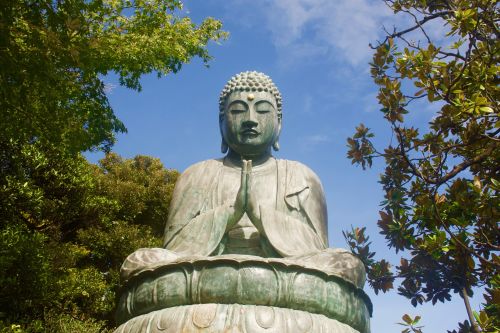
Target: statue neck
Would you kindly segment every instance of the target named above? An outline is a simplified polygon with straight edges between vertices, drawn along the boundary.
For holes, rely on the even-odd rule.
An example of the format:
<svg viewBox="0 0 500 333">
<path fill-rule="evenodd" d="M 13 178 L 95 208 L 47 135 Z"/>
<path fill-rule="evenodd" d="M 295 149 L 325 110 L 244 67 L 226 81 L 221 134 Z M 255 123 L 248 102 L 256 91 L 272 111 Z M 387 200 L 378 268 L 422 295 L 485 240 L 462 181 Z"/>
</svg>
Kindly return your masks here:
<svg viewBox="0 0 500 333">
<path fill-rule="evenodd" d="M 227 158 L 231 161 L 231 163 L 237 166 L 241 166 L 242 165 L 242 161 L 243 159 L 248 160 L 252 160 L 252 166 L 258 166 L 264 164 L 268 161 L 273 157 L 270 149 L 263 154 L 261 154 L 257 156 L 243 156 L 236 152 L 230 148 L 229 147 L 229 151 L 226 157 Z"/>
</svg>

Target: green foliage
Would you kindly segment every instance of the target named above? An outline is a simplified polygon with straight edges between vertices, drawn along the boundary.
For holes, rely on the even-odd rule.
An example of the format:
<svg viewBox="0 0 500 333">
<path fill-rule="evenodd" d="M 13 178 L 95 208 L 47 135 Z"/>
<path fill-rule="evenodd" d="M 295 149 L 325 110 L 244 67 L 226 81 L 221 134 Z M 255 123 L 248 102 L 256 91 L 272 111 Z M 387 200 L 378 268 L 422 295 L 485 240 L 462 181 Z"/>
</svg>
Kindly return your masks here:
<svg viewBox="0 0 500 333">
<path fill-rule="evenodd" d="M 417 326 L 420 321 L 421 317 L 419 316 L 415 316 L 417 317 L 413 318 L 407 314 L 406 314 L 402 316 L 402 318 L 403 322 L 397 323 L 407 328 L 403 329 L 402 333 L 422 333 L 424 332 L 420 329 L 424 326 Z"/>
<path fill-rule="evenodd" d="M 22 0 L 18 1 L 6 1 L 0 8 L 0 110 L 0 143 L 16 137 L 22 144 L 37 141 L 54 144 L 68 151 L 76 152 L 98 147 L 107 151 L 114 142 L 114 132 L 125 132 L 125 126 L 115 116 L 105 93 L 106 89 L 101 77 L 111 72 L 117 73 L 122 84 L 130 88 L 140 90 L 139 78 L 144 74 L 156 72 L 159 76 L 179 71 L 183 63 L 187 63 L 194 57 L 200 57 L 206 64 L 210 59 L 206 46 L 209 41 L 217 41 L 226 36 L 220 29 L 222 23 L 209 17 L 197 26 L 187 17 L 180 14 L 182 3 L 176 0 L 153 0 L 149 1 L 115 0 L 80 0 L 56 2 L 47 0 L 38 1 Z"/>
<path fill-rule="evenodd" d="M 108 154 L 104 159 L 100 161 L 102 172 L 98 179 L 99 188 L 117 203 L 116 217 L 124 221 L 137 223 L 150 226 L 156 236 L 162 236 L 168 215 L 168 205 L 171 199 L 174 185 L 179 175 L 176 170 L 165 170 L 159 159 L 143 156 L 136 156 L 135 158 L 125 161 L 115 154 Z"/>
<path fill-rule="evenodd" d="M 447 333 L 474 333 L 474 332 L 469 322 L 470 321 L 465 320 L 465 321 L 458 324 L 459 326 L 458 331 L 456 330 L 451 331 L 447 331 Z M 499 332 L 497 331 L 496 331 L 494 332 Z"/>
<path fill-rule="evenodd" d="M 97 333 L 111 333 L 112 331 L 105 328 L 105 323 L 91 319 L 82 320 L 71 316 L 66 314 L 63 314 L 53 311 L 45 314 L 44 319 L 45 325 L 44 332 L 63 333 L 72 333 L 76 332 Z"/>
<path fill-rule="evenodd" d="M 114 114 L 109 104 L 103 79 L 108 74 L 117 74 L 121 84 L 139 91 L 141 75 L 154 72 L 159 76 L 177 72 L 194 57 L 199 57 L 206 65 L 211 58 L 207 51 L 207 43 L 225 38 L 227 34 L 221 30 L 221 22 L 209 17 L 196 26 L 182 11 L 182 3 L 177 0 L 89 0 L 53 1 L 20 0 L 3 2 L 0 11 L 0 216 L 0 332 L 97 332 L 113 323 L 113 310 L 120 266 L 125 256 L 137 248 L 159 245 L 177 172 L 164 169 L 159 160 L 143 156 L 127 161 L 116 155 L 108 155 L 99 166 L 91 165 L 80 155 L 81 151 L 100 149 L 108 152 L 114 141 L 116 132 L 125 132 L 125 126 Z"/>
<path fill-rule="evenodd" d="M 428 1 L 412 0 L 384 1 L 397 14 L 404 14 L 412 21 L 411 26 L 404 30 L 388 33 L 386 38 L 376 46 L 370 73 L 379 88 L 378 100 L 383 117 L 389 124 L 395 141 L 379 151 L 372 142 L 373 133 L 363 125 L 357 126 L 355 135 L 348 139 L 348 159 L 364 168 L 371 165 L 374 158 L 384 157 L 386 168 L 380 179 L 385 195 L 378 225 L 391 248 L 406 254 L 392 272 L 387 262 L 375 260 L 363 229 L 355 229 L 344 234 L 352 250 L 361 257 L 367 268 L 369 282 L 376 292 L 392 290 L 394 279 L 401 278 L 398 293 L 409 299 L 414 306 L 424 302 L 449 301 L 453 292 L 464 298 L 470 296 L 474 287 L 487 285 L 490 295 L 486 297 L 486 309 L 497 308 L 498 285 L 492 281 L 499 275 L 500 259 L 499 204 L 498 195 L 500 188 L 498 164 L 500 160 L 499 73 L 500 38 L 498 2 L 489 0 Z M 426 103 L 437 111 L 425 130 L 410 126 L 407 115 L 419 111 Z M 449 31 L 435 42 L 427 32 L 429 22 L 440 23 Z M 487 325 L 498 328 L 498 315 L 489 321 L 485 318 L 478 322 L 486 332 Z M 474 320 L 470 314 L 473 332 L 479 332 Z"/>
<path fill-rule="evenodd" d="M 108 270 L 112 268 L 119 268 L 126 256 L 141 247 L 161 247 L 161 238 L 153 235 L 149 226 L 145 225 L 136 225 L 123 221 L 113 221 L 113 222 L 90 227 L 79 231 L 77 237 L 77 241 L 82 244 L 91 251 L 91 255 L 90 259 L 92 264 L 104 270 Z"/>
<path fill-rule="evenodd" d="M 27 158 L 21 164 L 25 171 L 31 172 L 28 184 L 20 189 L 9 183 L 4 184 L 4 194 L 14 203 L 5 212 L 8 217 L 0 231 L 0 311 L 3 316 L 0 328 L 7 332 L 16 324 L 24 332 L 68 332 L 85 327 L 90 331 L 96 331 L 113 325 L 116 294 L 119 287 L 119 269 L 126 256 L 138 248 L 161 246 L 162 231 L 157 227 L 168 215 L 168 207 L 178 172 L 165 169 L 158 159 L 140 155 L 128 161 L 115 154 L 109 154 L 102 160 L 100 166 L 88 164 L 82 157 L 52 156 L 50 167 L 43 162 L 51 151 L 44 152 L 36 145 L 32 145 L 37 157 L 34 161 Z M 36 204 L 27 200 L 14 200 L 23 194 L 37 192 Z"/>
<path fill-rule="evenodd" d="M 486 333 L 495 333 L 500 331 L 500 325 L 498 315 L 500 312 L 500 275 L 494 275 L 488 286 L 484 295 L 485 300 L 484 307 L 480 312 L 474 312 L 474 316 L 482 330 Z"/>
<path fill-rule="evenodd" d="M 49 302 L 51 298 L 50 287 L 50 283 L 52 282 L 49 252 L 46 243 L 47 237 L 36 231 L 32 232 L 22 225 L 10 225 L 0 229 L 0 311 L 15 318 L 16 315 L 33 311 L 36 313 L 38 308 Z"/>
<path fill-rule="evenodd" d="M 13 324 L 7 324 L 0 322 L 0 333 L 72 333 L 76 332 L 99 333 L 110 333 L 113 331 L 106 328 L 104 322 L 97 321 L 93 319 L 82 319 L 66 314 L 55 311 L 47 311 L 44 315 L 43 320 L 37 320 L 33 321 L 27 325 Z"/>
<path fill-rule="evenodd" d="M 59 237 L 70 237 L 74 230 L 89 220 L 96 205 L 105 204 L 97 202 L 98 198 L 89 195 L 93 188 L 93 178 L 88 165 L 83 157 L 70 155 L 60 148 L 55 146 L 38 142 L 31 144 L 22 144 L 18 141 L 11 140 L 3 144 L 0 155 L 0 169 L 3 177 L 0 178 L 0 212 L 6 224 L 21 223 L 27 226 L 31 230 L 46 231 L 50 230 Z"/>
</svg>

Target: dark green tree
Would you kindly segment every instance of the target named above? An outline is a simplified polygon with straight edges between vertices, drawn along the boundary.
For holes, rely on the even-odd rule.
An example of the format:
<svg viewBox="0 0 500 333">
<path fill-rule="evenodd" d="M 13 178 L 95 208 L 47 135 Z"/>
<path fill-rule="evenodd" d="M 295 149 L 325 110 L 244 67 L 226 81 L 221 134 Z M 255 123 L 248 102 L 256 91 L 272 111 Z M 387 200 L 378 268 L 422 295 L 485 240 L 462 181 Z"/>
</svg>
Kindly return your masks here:
<svg viewBox="0 0 500 333">
<path fill-rule="evenodd" d="M 48 142 L 71 152 L 98 148 L 107 149 L 114 143 L 114 132 L 125 132 L 125 126 L 115 116 L 108 102 L 102 77 L 111 72 L 118 74 L 121 84 L 140 91 L 140 76 L 155 71 L 159 76 L 178 71 L 195 56 L 200 57 L 206 64 L 210 59 L 206 46 L 209 41 L 218 41 L 227 35 L 220 30 L 221 22 L 208 17 L 199 25 L 195 25 L 188 17 L 181 15 L 182 3 L 176 0 L 121 0 L 115 1 L 87 0 L 58 1 L 40 0 L 6 0 L 0 8 L 0 139 L 7 144 L 13 139 L 22 143 L 30 143 L 34 141 Z"/>
<path fill-rule="evenodd" d="M 64 332 L 81 331 L 86 326 L 92 333 L 113 325 L 117 290 L 119 286 L 119 269 L 126 256 L 138 248 L 161 246 L 162 231 L 160 226 L 167 217 L 169 204 L 178 171 L 165 169 L 158 159 L 145 156 L 138 156 L 130 160 L 124 159 L 115 154 L 109 154 L 101 161 L 99 166 L 90 164 L 81 157 L 68 159 L 65 165 L 43 165 L 50 159 L 38 160 L 38 176 L 44 183 L 42 188 L 34 182 L 26 188 L 39 190 L 36 209 L 37 214 L 32 213 L 32 205 L 20 213 L 29 221 L 25 223 L 9 223 L 1 229 L 0 284 L 0 310 L 3 316 L 0 328 L 11 333 L 11 324 L 18 328 L 19 332 Z"/>
<path fill-rule="evenodd" d="M 344 233 L 351 249 L 361 257 L 367 268 L 369 282 L 376 293 L 392 289 L 394 280 L 398 278 L 398 293 L 409 299 L 414 306 L 426 302 L 449 301 L 455 292 L 464 299 L 470 321 L 461 325 L 460 332 L 479 332 L 478 324 L 484 332 L 497 332 L 500 326 L 499 253 L 500 248 L 499 215 L 500 166 L 499 77 L 500 35 L 498 2 L 489 0 L 393 0 L 385 2 L 395 13 L 405 15 L 411 23 L 406 29 L 388 31 L 385 39 L 373 47 L 375 51 L 371 65 L 371 75 L 379 90 L 377 98 L 392 134 L 392 141 L 382 150 L 373 144 L 373 133 L 361 123 L 354 136 L 348 139 L 348 159 L 364 168 L 371 166 L 374 158 L 383 157 L 386 167 L 380 179 L 385 196 L 378 225 L 389 246 L 402 255 L 400 262 L 393 267 L 385 260 L 376 260 L 364 228 L 356 228 Z M 427 127 L 417 128 L 409 123 L 407 114 L 417 112 L 424 106 L 434 108 L 436 114 Z M 474 287 L 486 286 L 484 309 L 474 316 L 468 302 Z M 446 31 L 437 41 L 432 39 L 428 29 L 431 23 L 442 25 Z M 416 324 L 409 316 L 405 322 L 409 326 Z"/>
<path fill-rule="evenodd" d="M 6 0 L 0 7 L 0 232 L 0 331 L 63 332 L 85 331 L 97 332 L 111 323 L 119 264 L 129 252 L 138 247 L 159 245 L 160 225 L 167 216 L 169 197 L 176 176 L 176 172 L 164 170 L 159 161 L 148 157 L 138 157 L 133 163 L 109 156 L 100 167 L 89 165 L 81 155 L 82 151 L 99 149 L 107 152 L 115 141 L 115 133 L 126 131 L 125 126 L 115 115 L 109 104 L 103 79 L 108 74 L 117 74 L 121 84 L 132 89 L 141 90 L 140 79 L 143 74 L 155 73 L 159 76 L 177 72 L 194 57 L 199 57 L 206 65 L 211 58 L 207 51 L 207 43 L 225 38 L 220 21 L 208 17 L 197 26 L 183 13 L 181 2 L 176 0 L 120 0 L 116 1 L 86 0 L 57 1 L 41 0 Z M 123 192 L 115 192 L 111 179 L 121 182 Z"/>
</svg>

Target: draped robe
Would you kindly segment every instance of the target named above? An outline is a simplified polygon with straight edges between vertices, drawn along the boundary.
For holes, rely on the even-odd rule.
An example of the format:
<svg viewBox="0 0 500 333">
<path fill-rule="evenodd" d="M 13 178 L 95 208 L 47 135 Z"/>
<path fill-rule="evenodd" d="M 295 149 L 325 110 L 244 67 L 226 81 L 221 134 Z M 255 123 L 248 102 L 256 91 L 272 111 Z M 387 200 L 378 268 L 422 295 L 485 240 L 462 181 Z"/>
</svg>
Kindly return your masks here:
<svg viewBox="0 0 500 333">
<path fill-rule="evenodd" d="M 253 181 L 264 185 L 264 192 L 260 191 L 258 200 L 262 229 L 258 236 L 262 250 L 260 254 L 250 253 L 261 257 L 275 257 L 287 264 L 293 263 L 342 277 L 353 283 L 361 289 L 364 285 L 366 273 L 362 262 L 346 250 L 327 248 L 327 213 L 323 189 L 318 177 L 309 168 L 298 162 L 285 160 L 273 160 L 273 176 L 259 175 L 258 167 L 254 167 L 252 171 Z M 233 229 L 227 228 L 227 224 L 241 179 L 234 178 L 235 173 L 241 175 L 241 167 L 232 166 L 222 159 L 201 161 L 188 168 L 180 177 L 176 185 L 171 203 L 169 216 L 164 235 L 164 248 L 142 248 L 129 255 L 121 267 L 120 274 L 123 281 L 140 271 L 147 270 L 180 260 L 195 260 L 212 256 L 237 254 L 235 258 L 241 253 L 224 250 L 224 241 Z M 249 218 L 244 216 L 237 224 L 243 223 L 242 227 L 252 226 Z M 232 191 L 228 188 L 227 183 L 231 184 Z M 232 171 L 233 180 L 229 177 Z"/>
<path fill-rule="evenodd" d="M 286 257 L 297 256 L 327 249 L 327 213 L 323 190 L 319 178 L 308 168 L 299 162 L 271 159 L 275 162 L 272 166 L 276 176 L 259 179 L 259 172 L 251 173 L 254 180 L 264 182 L 268 191 L 276 194 L 275 198 L 268 198 L 263 202 L 262 198 L 256 198 L 260 208 L 260 217 L 264 235 L 260 234 L 261 242 L 270 244 L 277 256 Z M 176 184 L 164 236 L 164 248 L 182 256 L 195 255 L 209 256 L 216 254 L 226 232 L 227 223 L 236 195 L 226 188 L 224 180 L 228 172 L 241 172 L 241 168 L 236 170 L 222 159 L 203 161 L 192 166 L 183 173 Z"/>
</svg>

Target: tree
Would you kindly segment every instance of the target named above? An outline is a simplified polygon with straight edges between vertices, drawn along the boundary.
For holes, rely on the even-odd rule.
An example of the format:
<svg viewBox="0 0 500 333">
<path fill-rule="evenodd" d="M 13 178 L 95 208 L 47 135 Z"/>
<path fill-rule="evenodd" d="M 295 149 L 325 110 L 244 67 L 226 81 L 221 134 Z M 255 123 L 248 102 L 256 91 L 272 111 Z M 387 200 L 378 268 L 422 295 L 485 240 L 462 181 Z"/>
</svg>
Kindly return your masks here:
<svg viewBox="0 0 500 333">
<path fill-rule="evenodd" d="M 499 75 L 500 38 L 498 2 L 489 0 L 386 0 L 386 4 L 397 14 L 401 13 L 411 20 L 411 26 L 402 30 L 386 31 L 386 38 L 375 46 L 371 74 L 379 90 L 377 97 L 383 116 L 390 126 L 393 138 L 386 148 L 378 150 L 373 142 L 373 133 L 361 123 L 353 137 L 348 138 L 348 158 L 355 164 L 370 168 L 374 158 L 384 157 L 386 168 L 380 179 L 385 195 L 378 225 L 389 246 L 404 255 L 394 271 L 386 260 L 376 260 L 364 228 L 356 228 L 344 234 L 350 247 L 365 262 L 369 282 L 376 293 L 392 289 L 396 278 L 402 279 L 397 292 L 409 299 L 414 306 L 425 302 L 450 301 L 452 293 L 458 293 L 464 300 L 469 316 L 470 323 L 461 324 L 460 332 L 479 332 L 478 323 L 484 332 L 497 332 L 500 325 L 498 314 L 500 310 L 499 269 L 500 232 L 498 227 L 499 215 L 500 166 Z M 418 112 L 425 104 L 436 111 L 427 128 L 412 127 L 407 114 Z M 478 286 L 486 286 L 484 309 L 477 316 L 477 324 L 467 299 Z M 439 24 L 447 31 L 437 40 L 433 40 L 428 30 L 431 23 Z"/>
<path fill-rule="evenodd" d="M 181 16 L 182 3 L 176 0 L 133 1 L 129 0 L 107 1 L 96 0 L 48 1 L 21 0 L 23 1 L 8 1 L 0 7 L 0 114 L 0 209 L 5 223 L 25 223 L 32 229 L 32 223 L 23 214 L 36 211 L 45 185 L 64 173 L 53 172 L 48 180 L 34 179 L 40 175 L 49 176 L 49 172 L 40 172 L 39 161 L 47 169 L 52 164 L 69 166 L 73 157 L 79 166 L 78 152 L 93 149 L 109 150 L 114 141 L 114 133 L 126 131 L 124 124 L 115 116 L 107 98 L 102 77 L 111 72 L 117 73 L 121 84 L 140 91 L 140 76 L 154 71 L 160 76 L 180 70 L 182 65 L 198 55 L 206 64 L 211 58 L 206 49 L 208 41 L 217 41 L 226 36 L 219 21 L 208 17 L 198 27 L 187 17 Z M 60 200 L 77 200 L 67 193 Z M 59 223 L 66 224 L 68 219 L 58 218 Z M 29 187 L 36 182 L 36 188 Z"/>
<path fill-rule="evenodd" d="M 94 333 L 111 324 L 119 265 L 126 255 L 137 247 L 159 245 L 159 225 L 168 213 L 168 200 L 177 173 L 164 170 L 159 161 L 146 157 L 138 158 L 135 163 L 146 165 L 135 167 L 117 157 L 113 167 L 120 171 L 125 164 L 130 177 L 122 184 L 123 192 L 114 192 L 108 178 L 122 179 L 112 171 L 89 165 L 81 155 L 81 151 L 101 149 L 108 152 L 115 141 L 115 133 L 126 131 L 124 124 L 116 117 L 109 103 L 103 78 L 114 72 L 123 86 L 140 91 L 140 79 L 142 75 L 154 72 L 159 76 L 177 72 L 194 57 L 199 57 L 206 65 L 211 58 L 206 48 L 209 41 L 219 41 L 227 36 L 218 20 L 207 18 L 197 25 L 184 15 L 181 2 L 177 0 L 79 0 L 60 1 L 40 0 L 7 0 L 0 8 L 0 236 L 0 331 L 66 332 L 87 330 Z M 128 198 L 123 197 L 129 184 Z M 131 189 L 142 195 L 136 197 Z M 145 181 L 150 182 L 146 190 Z"/>
<path fill-rule="evenodd" d="M 12 332 L 11 326 L 17 327 L 20 332 L 68 332 L 88 330 L 95 332 L 114 326 L 114 318 L 116 295 L 119 285 L 119 269 L 126 256 L 138 248 L 161 246 L 163 230 L 159 227 L 167 217 L 169 204 L 178 175 L 178 171 L 165 169 L 159 160 L 144 155 L 128 160 L 114 154 L 109 154 L 97 165 L 90 164 L 83 158 L 72 158 L 58 165 L 43 163 L 54 159 L 37 158 L 38 175 L 31 175 L 31 184 L 25 188 L 35 190 L 37 200 L 25 200 L 31 204 L 19 213 L 30 221 L 23 223 L 9 223 L 0 229 L 0 310 L 3 316 L 0 321 L 0 331 Z M 38 179 L 44 181 L 43 187 L 37 184 Z"/>
<path fill-rule="evenodd" d="M 115 302 L 119 286 L 119 270 L 125 258 L 136 249 L 144 247 L 161 247 L 164 228 L 174 187 L 179 174 L 176 170 L 165 169 L 159 159 L 146 156 L 137 156 L 132 159 L 122 159 L 119 155 L 111 153 L 101 160 L 99 166 L 91 165 L 95 181 L 93 197 L 100 201 L 102 209 L 93 211 L 97 218 L 91 219 L 92 222 L 79 229 L 71 243 L 83 250 L 84 254 L 76 264 L 77 270 L 69 276 L 78 283 L 85 274 L 91 272 L 104 277 L 101 281 L 102 288 L 96 288 L 89 285 L 87 292 L 92 295 L 90 291 L 94 291 L 94 297 L 88 299 L 82 304 L 81 300 L 75 301 L 84 313 L 97 320 L 107 320 L 108 324 L 114 324 Z M 104 297 L 108 302 L 103 302 Z"/>
<path fill-rule="evenodd" d="M 159 159 L 146 156 L 139 155 L 131 159 L 124 159 L 113 152 L 100 161 L 100 167 L 97 172 L 99 187 L 103 194 L 114 200 L 117 204 L 114 214 L 115 218 L 132 223 L 149 226 L 156 237 L 163 237 L 164 230 L 168 217 L 169 205 L 175 184 L 179 174 L 176 170 L 165 169 Z"/>
<path fill-rule="evenodd" d="M 78 231 L 90 222 L 96 223 L 104 213 L 108 211 L 112 203 L 104 197 L 94 195 L 95 181 L 89 165 L 82 156 L 59 155 L 60 150 L 46 145 L 42 151 L 37 142 L 32 145 L 18 145 L 16 153 L 11 156 L 10 162 L 3 171 L 6 181 L 2 184 L 1 199 L 2 232 L 0 259 L 0 300 L 0 310 L 2 317 L 0 328 L 6 323 L 29 325 L 33 332 L 37 326 L 43 328 L 42 320 L 46 319 L 47 312 L 56 313 L 64 313 L 71 316 L 80 316 L 82 312 L 75 309 L 73 299 L 86 295 L 99 299 L 104 295 L 95 296 L 103 289 L 102 277 L 94 270 L 85 270 L 86 276 L 80 280 L 81 284 L 76 288 L 70 288 L 71 277 L 76 271 L 77 263 L 89 252 L 72 243 Z"/>
<path fill-rule="evenodd" d="M 140 77 L 144 74 L 155 72 L 160 76 L 177 71 L 193 57 L 198 56 L 206 63 L 211 59 L 205 47 L 210 40 L 217 41 L 227 35 L 221 29 L 221 22 L 208 17 L 198 27 L 187 17 L 181 15 L 182 3 L 177 0 L 116 0 L 95 0 L 49 1 L 22 0 L 5 2 L 0 8 L 0 106 L 2 110 L 0 118 L 0 140 L 7 143 L 13 138 L 22 143 L 35 141 L 48 142 L 71 152 L 77 152 L 96 148 L 107 149 L 114 143 L 114 132 L 125 132 L 125 126 L 114 114 L 108 102 L 102 77 L 111 72 L 117 73 L 121 84 L 140 91 Z"/>
</svg>

